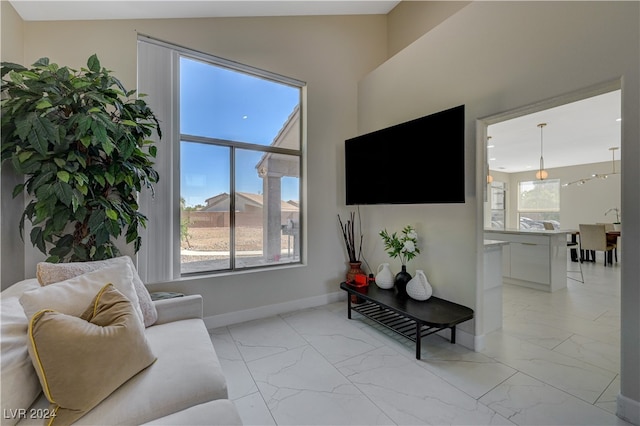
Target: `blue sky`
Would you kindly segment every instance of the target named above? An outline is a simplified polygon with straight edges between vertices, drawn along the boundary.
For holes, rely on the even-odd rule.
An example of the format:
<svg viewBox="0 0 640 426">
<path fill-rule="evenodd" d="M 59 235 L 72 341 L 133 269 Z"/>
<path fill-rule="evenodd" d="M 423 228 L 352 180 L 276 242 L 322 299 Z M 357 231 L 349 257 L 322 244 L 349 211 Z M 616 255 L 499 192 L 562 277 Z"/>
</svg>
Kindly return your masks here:
<svg viewBox="0 0 640 426">
<path fill-rule="evenodd" d="M 181 133 L 265 145 L 269 146 L 299 101 L 300 97 L 298 88 L 239 73 L 182 57 L 180 74 L 181 84 L 180 103 Z M 186 201 L 187 207 L 205 203 L 205 199 L 230 190 L 229 167 L 229 149 L 204 144 L 182 143 L 181 154 L 181 195 Z M 236 178 L 236 190 L 242 192 L 262 193 L 262 180 L 257 175 L 255 166 L 263 154 L 244 151 L 236 153 L 237 168 L 241 171 Z M 298 179 L 283 178 L 282 199 L 287 200 L 298 200 Z"/>
</svg>

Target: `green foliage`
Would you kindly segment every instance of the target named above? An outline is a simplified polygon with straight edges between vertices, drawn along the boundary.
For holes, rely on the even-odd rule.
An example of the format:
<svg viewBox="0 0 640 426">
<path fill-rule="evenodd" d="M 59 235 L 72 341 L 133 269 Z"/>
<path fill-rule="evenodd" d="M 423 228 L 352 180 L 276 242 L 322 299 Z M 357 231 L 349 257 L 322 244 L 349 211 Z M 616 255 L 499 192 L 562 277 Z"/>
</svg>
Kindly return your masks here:
<svg viewBox="0 0 640 426">
<path fill-rule="evenodd" d="M 396 231 L 389 235 L 386 229 L 379 232 L 379 234 L 383 240 L 385 249 L 388 255 L 393 258 L 400 257 L 402 265 L 406 265 L 406 262 L 414 258 L 414 257 L 421 252 L 417 246 L 417 241 L 418 237 L 417 233 L 411 225 L 406 225 L 399 236 Z"/>
<path fill-rule="evenodd" d="M 32 223 L 31 243 L 49 257 L 49 262 L 100 260 L 120 255 L 114 240 L 124 233 L 127 244 L 133 243 L 136 253 L 140 247 L 139 226 L 146 226 L 146 217 L 138 211 L 137 194 L 143 188 L 153 189 L 153 183 L 158 182 L 158 173 L 152 168 L 157 149 L 149 139 L 155 131 L 161 137 L 158 121 L 144 100 L 135 97 L 135 91 L 127 91 L 108 69 L 102 68 L 96 55 L 92 55 L 80 71 L 50 63 L 48 58 L 41 58 L 29 68 L 16 64 L 3 62 L 1 68 L 2 87 L 1 118 L 1 160 L 25 176 L 25 182 L 16 186 L 13 192 L 14 197 L 26 192 L 30 196 L 19 225 L 22 233 L 26 218 Z"/>
<path fill-rule="evenodd" d="M 191 248 L 191 245 L 189 239 L 191 236 L 188 231 L 189 231 L 190 219 L 190 212 L 195 210 L 192 208 L 185 208 L 186 200 L 182 197 L 180 197 L 181 218 L 180 223 L 180 240 L 186 242 L 188 247 Z M 186 217 L 183 216 L 186 212 Z"/>
</svg>

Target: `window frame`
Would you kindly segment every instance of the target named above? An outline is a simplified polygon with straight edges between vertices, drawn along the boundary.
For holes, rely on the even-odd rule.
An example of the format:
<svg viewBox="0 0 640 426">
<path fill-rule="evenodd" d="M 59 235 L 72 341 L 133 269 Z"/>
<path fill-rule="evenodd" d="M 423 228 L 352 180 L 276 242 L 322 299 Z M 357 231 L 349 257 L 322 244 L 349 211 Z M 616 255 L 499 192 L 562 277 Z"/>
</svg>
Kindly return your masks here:
<svg viewBox="0 0 640 426">
<path fill-rule="evenodd" d="M 190 279 L 211 275 L 244 273 L 249 271 L 296 266 L 306 263 L 306 152 L 307 130 L 306 123 L 307 87 L 305 82 L 237 62 L 162 41 L 140 34 L 138 38 L 139 50 L 139 72 L 138 78 L 139 88 L 142 76 L 149 76 L 158 64 L 171 68 L 163 80 L 165 84 L 154 82 L 146 86 L 165 92 L 155 98 L 161 113 L 156 113 L 161 123 L 169 121 L 166 132 L 163 127 L 163 139 L 158 144 L 158 152 L 162 151 L 171 158 L 164 160 L 166 172 L 161 175 L 162 182 L 169 185 L 170 189 L 164 189 L 165 195 L 162 203 L 154 202 L 148 194 L 141 193 L 141 206 L 147 215 L 154 215 L 157 209 L 166 209 L 171 211 L 158 221 L 171 229 L 161 239 L 151 235 L 153 225 L 153 221 L 149 220 L 143 236 L 143 244 L 138 256 L 138 263 L 140 275 L 145 282 L 160 282 L 184 279 Z M 233 244 L 230 248 L 230 268 L 198 272 L 182 273 L 181 268 L 180 237 L 180 199 L 181 195 L 180 182 L 180 146 L 182 141 L 210 144 L 229 147 L 232 154 L 229 159 L 231 168 L 231 179 L 233 180 L 235 163 L 233 153 L 234 149 L 239 149 L 278 154 L 293 155 L 299 157 L 299 213 L 299 258 L 294 262 L 272 263 L 236 268 L 234 260 Z M 194 135 L 180 134 L 180 58 L 194 60 L 294 87 L 300 90 L 299 114 L 300 126 L 300 144 L 297 149 L 284 148 L 252 143 L 244 143 Z M 159 48 L 164 59 L 152 59 L 146 73 L 140 71 L 140 46 L 145 43 L 152 45 L 152 49 Z M 230 196 L 232 210 L 236 195 L 235 185 L 232 180 Z M 168 248 L 151 248 L 164 242 L 172 246 Z M 158 254 L 170 265 L 160 265 L 161 260 L 157 260 Z M 154 102 L 148 102 L 154 111 Z M 162 270 L 156 274 L 157 267 Z M 143 90 L 139 93 L 150 94 Z M 235 222 L 231 222 L 232 230 Z"/>
<path fill-rule="evenodd" d="M 553 208 L 527 209 L 523 209 L 521 205 L 522 187 L 525 184 L 534 184 L 542 182 L 537 180 L 533 180 L 519 181 L 517 187 L 518 187 L 517 194 L 517 229 L 521 229 L 521 220 L 523 215 L 531 216 L 530 212 L 534 214 L 558 213 L 558 217 L 557 221 L 559 222 L 560 205 L 561 201 L 560 199 L 561 193 L 560 189 L 561 187 L 561 179 L 545 179 L 543 182 L 549 184 L 551 183 L 555 185 L 555 189 L 557 192 L 557 206 Z M 534 219 L 534 221 L 541 221 L 537 219 Z M 550 220 L 556 220 L 555 218 Z"/>
</svg>

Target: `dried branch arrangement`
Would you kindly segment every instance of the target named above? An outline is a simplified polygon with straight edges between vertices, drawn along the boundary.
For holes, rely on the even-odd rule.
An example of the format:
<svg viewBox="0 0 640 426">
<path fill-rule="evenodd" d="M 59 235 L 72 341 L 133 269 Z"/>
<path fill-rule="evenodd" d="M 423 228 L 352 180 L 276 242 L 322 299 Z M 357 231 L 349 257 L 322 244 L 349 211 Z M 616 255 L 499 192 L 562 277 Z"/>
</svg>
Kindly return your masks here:
<svg viewBox="0 0 640 426">
<path fill-rule="evenodd" d="M 344 224 L 339 215 L 338 216 L 338 222 L 342 232 L 349 260 L 352 263 L 361 261 L 361 257 L 363 238 L 361 231 L 358 232 L 359 236 L 358 246 L 356 248 L 355 216 L 355 212 L 351 212 L 349 220 L 347 220 Z"/>
</svg>

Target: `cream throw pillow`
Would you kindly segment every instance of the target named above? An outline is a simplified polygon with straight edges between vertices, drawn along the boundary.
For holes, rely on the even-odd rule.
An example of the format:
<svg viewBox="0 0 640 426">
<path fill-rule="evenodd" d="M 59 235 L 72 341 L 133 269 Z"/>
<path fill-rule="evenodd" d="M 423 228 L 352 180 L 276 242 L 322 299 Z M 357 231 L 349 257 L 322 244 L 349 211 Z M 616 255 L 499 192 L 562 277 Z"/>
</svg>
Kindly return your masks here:
<svg viewBox="0 0 640 426">
<path fill-rule="evenodd" d="M 91 272 L 60 282 L 24 292 L 19 300 L 25 312 L 27 319 L 31 319 L 34 314 L 43 309 L 51 309 L 61 313 L 78 317 L 83 313 L 86 307 L 105 284 L 111 283 L 129 300 L 134 304 L 138 318 L 142 324 L 143 316 L 138 301 L 137 294 L 134 288 L 132 270 L 127 264 L 122 263 Z"/>
<path fill-rule="evenodd" d="M 107 284 L 99 292 L 80 318 L 50 310 L 43 310 L 35 314 L 29 324 L 29 352 L 46 397 L 51 403 L 51 408 L 55 415 L 48 420 L 50 425 L 67 425 L 75 422 L 133 376 L 153 363 L 156 358 L 151 351 L 145 337 L 143 324 L 138 320 L 132 303 L 111 284 Z"/>
<path fill-rule="evenodd" d="M 41 262 L 37 264 L 37 278 L 41 285 L 44 286 L 65 280 L 106 267 L 115 265 L 126 264 L 132 269 L 133 275 L 133 282 L 138 298 L 140 309 L 143 315 L 144 324 L 147 327 L 155 323 L 157 319 L 157 312 L 148 291 L 142 282 L 130 257 L 128 256 L 120 256 L 120 257 L 99 261 L 60 263 L 53 263 Z"/>
</svg>

